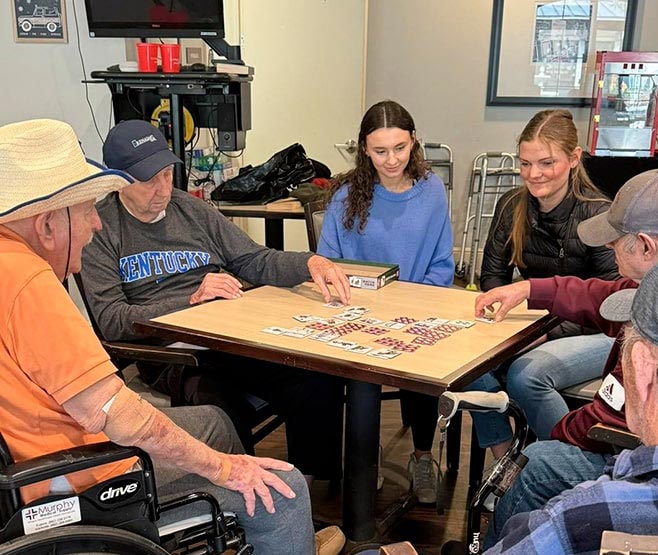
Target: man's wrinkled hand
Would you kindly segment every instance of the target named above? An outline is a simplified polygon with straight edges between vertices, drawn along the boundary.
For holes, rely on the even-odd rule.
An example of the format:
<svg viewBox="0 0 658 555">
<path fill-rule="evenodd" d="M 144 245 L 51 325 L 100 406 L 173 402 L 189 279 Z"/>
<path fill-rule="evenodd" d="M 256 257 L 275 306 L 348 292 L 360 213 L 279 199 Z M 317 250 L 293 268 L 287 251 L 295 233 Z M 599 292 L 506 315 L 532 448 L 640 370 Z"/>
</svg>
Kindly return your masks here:
<svg viewBox="0 0 658 555">
<path fill-rule="evenodd" d="M 349 304 L 351 294 L 350 289 L 349 280 L 341 268 L 333 262 L 324 257 L 317 255 L 313 255 L 308 261 L 308 270 L 313 280 L 319 287 L 326 303 L 331 301 L 331 293 L 327 284 L 331 283 L 335 289 L 341 302 L 346 305 Z"/>
<path fill-rule="evenodd" d="M 220 273 L 209 273 L 203 279 L 199 287 L 190 297 L 190 304 L 196 304 L 201 302 L 218 298 L 232 299 L 236 299 L 242 296 L 242 285 L 239 280 L 227 273 L 222 272 Z"/>
<path fill-rule="evenodd" d="M 485 317 L 485 310 L 495 311 L 494 304 L 500 304 L 495 315 L 495 322 L 501 322 L 509 311 L 529 298 L 530 294 L 530 285 L 529 281 L 521 281 L 515 283 L 495 288 L 485 293 L 479 294 L 475 301 L 475 317 L 480 318 Z"/>
<path fill-rule="evenodd" d="M 275 513 L 274 503 L 270 490 L 272 488 L 285 497 L 291 499 L 296 497 L 295 492 L 280 478 L 268 470 L 292 471 L 294 467 L 287 462 L 269 458 L 255 457 L 247 455 L 232 455 L 222 454 L 222 456 L 230 460 L 231 468 L 229 475 L 225 482 L 219 485 L 228 489 L 241 493 L 244 497 L 247 514 L 252 517 L 255 513 L 256 495 L 260 498 L 266 510 L 270 513 Z"/>
</svg>

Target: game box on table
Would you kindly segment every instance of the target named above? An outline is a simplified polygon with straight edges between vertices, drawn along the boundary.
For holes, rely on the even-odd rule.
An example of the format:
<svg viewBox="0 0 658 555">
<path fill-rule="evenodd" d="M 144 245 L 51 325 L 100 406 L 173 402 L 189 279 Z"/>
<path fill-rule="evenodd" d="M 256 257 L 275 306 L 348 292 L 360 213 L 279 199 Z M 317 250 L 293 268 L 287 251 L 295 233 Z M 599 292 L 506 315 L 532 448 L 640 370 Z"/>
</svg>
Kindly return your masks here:
<svg viewBox="0 0 658 555">
<path fill-rule="evenodd" d="M 373 290 L 379 289 L 392 281 L 397 280 L 399 276 L 399 266 L 395 264 L 390 264 L 371 262 L 358 261 L 345 259 L 331 259 L 340 266 L 348 277 L 351 287 Z"/>
</svg>

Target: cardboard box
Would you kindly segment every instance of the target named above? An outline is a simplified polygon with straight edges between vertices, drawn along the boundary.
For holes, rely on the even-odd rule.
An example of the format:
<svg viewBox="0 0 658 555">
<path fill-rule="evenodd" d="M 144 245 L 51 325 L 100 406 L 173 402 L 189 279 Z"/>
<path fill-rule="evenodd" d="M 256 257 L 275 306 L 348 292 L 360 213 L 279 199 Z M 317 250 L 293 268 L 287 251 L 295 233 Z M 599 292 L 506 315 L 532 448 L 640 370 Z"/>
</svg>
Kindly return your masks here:
<svg viewBox="0 0 658 555">
<path fill-rule="evenodd" d="M 352 287 L 373 290 L 379 289 L 399 277 L 399 265 L 342 259 L 331 259 L 341 267 L 348 277 Z"/>
</svg>

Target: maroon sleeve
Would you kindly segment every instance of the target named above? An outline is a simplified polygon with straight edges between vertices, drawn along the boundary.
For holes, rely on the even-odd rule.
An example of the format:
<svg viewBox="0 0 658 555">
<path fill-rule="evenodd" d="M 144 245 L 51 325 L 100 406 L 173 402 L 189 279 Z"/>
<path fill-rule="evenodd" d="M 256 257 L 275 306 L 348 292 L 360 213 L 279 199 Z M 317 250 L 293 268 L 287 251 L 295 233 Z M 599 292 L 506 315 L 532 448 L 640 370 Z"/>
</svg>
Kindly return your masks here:
<svg viewBox="0 0 658 555">
<path fill-rule="evenodd" d="M 575 445 L 583 449 L 597 453 L 609 453 L 613 451 L 612 445 L 598 442 L 587 437 L 588 430 L 596 424 L 600 423 L 624 430 L 628 429 L 625 418 L 625 407 L 618 411 L 609 406 L 597 392 L 593 400 L 577 410 L 571 411 L 556 423 L 551 433 L 551 439 L 557 440 Z M 623 386 L 623 376 L 621 364 L 620 347 L 623 340 L 623 333 L 620 333 L 612 348 L 604 369 L 603 376 L 612 373 Z"/>
<path fill-rule="evenodd" d="M 584 280 L 575 277 L 565 276 L 556 276 L 551 278 L 535 279 L 530 279 L 531 290 L 528 305 L 529 309 L 547 309 L 551 314 L 585 327 L 597 329 L 611 337 L 615 337 L 621 328 L 622 324 L 617 322 L 610 322 L 601 317 L 599 313 L 599 307 L 608 296 L 619 290 L 638 287 L 638 283 L 626 277 L 615 281 L 608 281 L 595 278 Z"/>
</svg>

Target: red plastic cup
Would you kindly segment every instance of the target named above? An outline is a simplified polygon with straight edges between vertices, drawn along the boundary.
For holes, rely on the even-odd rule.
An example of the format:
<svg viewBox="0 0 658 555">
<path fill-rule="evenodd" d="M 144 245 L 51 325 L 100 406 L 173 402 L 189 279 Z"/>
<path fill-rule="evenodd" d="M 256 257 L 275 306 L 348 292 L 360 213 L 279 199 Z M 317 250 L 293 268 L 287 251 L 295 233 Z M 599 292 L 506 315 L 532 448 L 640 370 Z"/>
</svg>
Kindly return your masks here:
<svg viewBox="0 0 658 555">
<path fill-rule="evenodd" d="M 161 44 L 162 71 L 165 73 L 178 73 L 180 70 L 180 44 Z"/>
<path fill-rule="evenodd" d="M 142 42 L 136 44 L 138 72 L 157 72 L 158 50 L 159 45 L 154 43 L 140 43 Z"/>
</svg>

